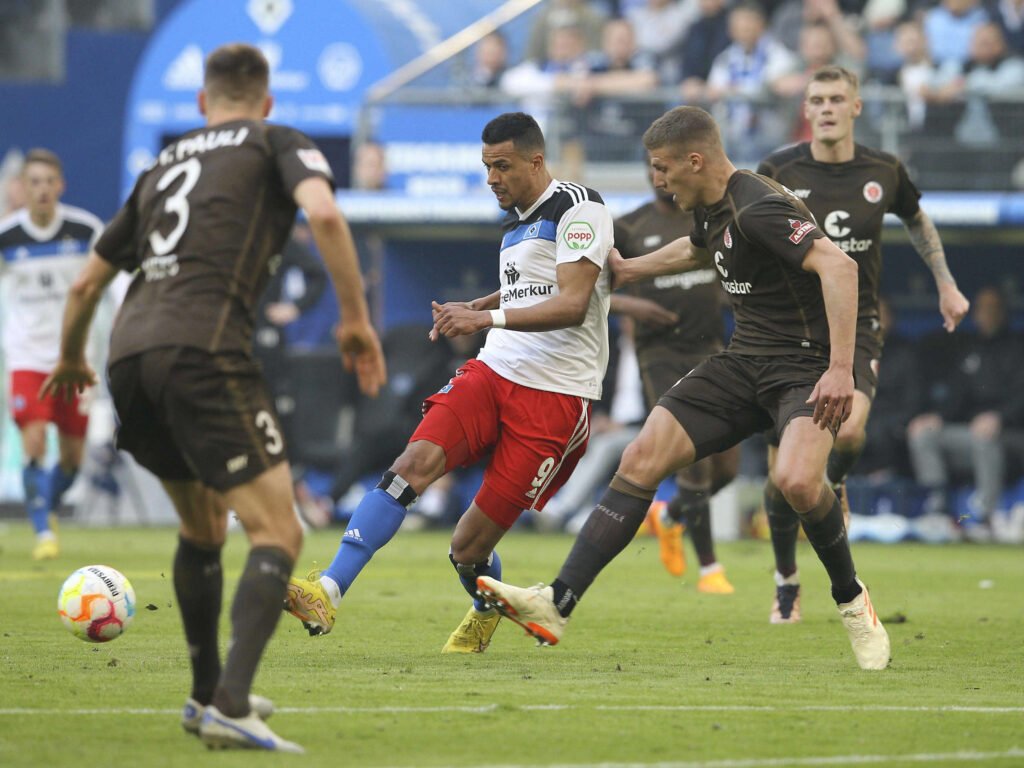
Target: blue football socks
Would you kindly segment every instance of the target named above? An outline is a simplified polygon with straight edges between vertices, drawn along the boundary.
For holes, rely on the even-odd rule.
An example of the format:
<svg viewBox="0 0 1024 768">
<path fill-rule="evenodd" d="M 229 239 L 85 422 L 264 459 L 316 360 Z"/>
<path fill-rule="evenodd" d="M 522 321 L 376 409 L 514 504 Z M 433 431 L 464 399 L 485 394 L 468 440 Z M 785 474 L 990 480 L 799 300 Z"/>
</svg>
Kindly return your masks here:
<svg viewBox="0 0 1024 768">
<path fill-rule="evenodd" d="M 321 576 L 327 576 L 337 583 L 342 593 L 345 593 L 376 551 L 388 543 L 399 529 L 406 515 L 406 508 L 397 499 L 378 487 L 364 497 L 350 519 L 337 553 L 331 565 L 322 572 Z"/>
<path fill-rule="evenodd" d="M 23 469 L 23 481 L 26 509 L 36 534 L 44 533 L 50 530 L 48 516 L 50 509 L 48 502 L 49 473 L 38 465 L 35 461 L 31 461 Z"/>
<path fill-rule="evenodd" d="M 475 564 L 474 568 L 477 577 L 482 576 L 487 576 L 501 582 L 502 574 L 501 560 L 496 550 L 492 551 L 491 555 L 487 562 Z M 467 580 L 460 575 L 460 580 L 473 599 L 475 610 L 482 612 L 486 610 L 486 606 L 484 602 L 477 594 L 476 578 L 473 578 L 472 582 L 467 585 Z"/>
<path fill-rule="evenodd" d="M 77 476 L 77 469 L 73 469 L 69 472 L 65 472 L 58 461 L 49 473 L 49 479 L 45 493 L 47 506 L 50 511 L 56 511 L 60 505 L 64 494 L 70 487 Z"/>
</svg>

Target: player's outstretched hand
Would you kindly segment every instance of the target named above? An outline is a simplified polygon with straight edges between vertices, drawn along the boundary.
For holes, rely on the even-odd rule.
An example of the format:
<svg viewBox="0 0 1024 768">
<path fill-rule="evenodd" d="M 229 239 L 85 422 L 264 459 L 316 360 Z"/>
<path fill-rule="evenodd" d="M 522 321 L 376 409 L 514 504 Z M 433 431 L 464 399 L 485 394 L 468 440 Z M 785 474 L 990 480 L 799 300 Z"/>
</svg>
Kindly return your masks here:
<svg viewBox="0 0 1024 768">
<path fill-rule="evenodd" d="M 620 275 L 626 262 L 617 249 L 612 247 L 609 252 L 607 263 L 612 275 L 611 289 L 614 290 L 625 284 Z"/>
<path fill-rule="evenodd" d="M 830 367 L 820 378 L 806 403 L 814 405 L 813 421 L 819 428 L 837 430 L 851 415 L 854 392 L 854 378 L 851 370 Z"/>
<path fill-rule="evenodd" d="M 431 333 L 431 339 L 436 340 L 438 334 L 450 337 L 474 334 L 491 326 L 491 315 L 487 310 L 472 310 L 467 302 L 449 302 L 442 304 L 432 300 L 433 327 Z"/>
<path fill-rule="evenodd" d="M 356 374 L 358 384 L 361 392 L 369 397 L 376 397 L 381 387 L 386 383 L 387 377 L 386 366 L 380 341 L 373 327 L 367 322 L 343 322 L 335 330 L 335 335 L 345 369 Z"/>
<path fill-rule="evenodd" d="M 97 384 L 97 378 L 95 373 L 85 361 L 71 362 L 60 360 L 52 372 L 43 383 L 38 394 L 39 399 L 49 396 L 71 402 L 77 394 L 81 394 L 86 388 Z"/>
<path fill-rule="evenodd" d="M 656 327 L 662 327 L 673 326 L 679 322 L 678 314 L 665 308 L 656 302 L 642 297 L 623 294 L 614 294 L 612 301 L 612 309 L 637 321 Z"/>
<path fill-rule="evenodd" d="M 939 308 L 943 318 L 943 327 L 948 332 L 953 332 L 969 311 L 970 302 L 953 283 L 944 283 L 939 291 Z"/>
</svg>

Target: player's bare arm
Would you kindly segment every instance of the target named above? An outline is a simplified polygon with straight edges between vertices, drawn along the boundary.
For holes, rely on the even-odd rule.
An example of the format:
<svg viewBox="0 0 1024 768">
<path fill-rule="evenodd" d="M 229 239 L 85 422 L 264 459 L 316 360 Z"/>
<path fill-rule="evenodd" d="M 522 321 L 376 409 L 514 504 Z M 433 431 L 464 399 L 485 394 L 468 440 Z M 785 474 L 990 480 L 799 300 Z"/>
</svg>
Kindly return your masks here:
<svg viewBox="0 0 1024 768">
<path fill-rule="evenodd" d="M 504 311 L 505 319 L 504 327 L 512 330 L 532 332 L 546 331 L 581 325 L 585 319 L 591 296 L 601 271 L 597 265 L 587 259 L 583 258 L 575 262 L 559 264 L 555 273 L 559 289 L 558 294 L 549 299 L 528 307 L 511 308 Z M 442 305 L 432 301 L 434 324 L 440 333 L 449 337 L 472 334 L 493 326 L 493 317 L 489 311 L 470 309 L 460 302 L 450 302 Z"/>
<path fill-rule="evenodd" d="M 627 316 L 635 320 L 655 326 L 671 326 L 679 322 L 679 315 L 654 301 L 642 297 L 616 293 L 610 296 L 610 312 Z"/>
<path fill-rule="evenodd" d="M 913 217 L 903 220 L 911 242 L 917 252 L 933 274 L 939 295 L 939 308 L 943 318 L 945 331 L 952 333 L 969 311 L 969 301 L 960 291 L 948 266 L 940 236 L 933 222 L 922 208 Z"/>
<path fill-rule="evenodd" d="M 613 288 L 647 278 L 678 273 L 708 267 L 711 263 L 710 253 L 705 249 L 694 246 L 689 235 L 673 241 L 643 256 L 625 259 L 613 248 L 609 256 L 609 263 L 614 276 Z"/>
<path fill-rule="evenodd" d="M 374 397 L 386 380 L 386 368 L 379 338 L 371 324 L 355 247 L 347 222 L 338 209 L 328 181 L 319 177 L 303 179 L 296 187 L 293 194 L 295 200 L 305 213 L 315 240 L 331 278 L 341 310 L 341 320 L 334 333 L 346 370 L 355 371 L 361 392 Z"/>
<path fill-rule="evenodd" d="M 821 428 L 836 428 L 849 417 L 852 411 L 854 387 L 853 367 L 858 299 L 858 268 L 856 263 L 827 238 L 822 237 L 815 240 L 804 258 L 802 266 L 804 270 L 816 273 L 820 279 L 830 336 L 830 366 L 819 380 L 807 402 L 814 405 L 813 422 Z"/>
<path fill-rule="evenodd" d="M 86 361 L 85 350 L 94 313 L 104 291 L 117 274 L 117 268 L 93 251 L 69 291 L 62 322 L 62 336 L 60 357 L 56 366 L 40 388 L 40 397 L 47 396 L 62 397 L 70 402 L 76 393 L 80 393 L 97 382 L 96 375 Z"/>
</svg>

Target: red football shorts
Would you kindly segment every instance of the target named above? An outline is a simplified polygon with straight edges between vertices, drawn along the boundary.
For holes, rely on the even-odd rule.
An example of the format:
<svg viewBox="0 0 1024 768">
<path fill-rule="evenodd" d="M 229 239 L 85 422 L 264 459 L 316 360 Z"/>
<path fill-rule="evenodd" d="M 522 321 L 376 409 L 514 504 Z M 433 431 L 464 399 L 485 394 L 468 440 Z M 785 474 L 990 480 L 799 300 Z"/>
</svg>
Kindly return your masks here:
<svg viewBox="0 0 1024 768">
<path fill-rule="evenodd" d="M 586 449 L 590 431 L 590 401 L 580 397 L 528 388 L 501 377 L 481 361 L 474 359 L 465 363 L 447 385 L 424 402 L 424 418 L 409 441 L 425 440 L 442 447 L 446 454 L 446 471 L 473 464 L 488 454 L 492 455 L 484 474 L 482 486 L 474 501 L 487 516 L 505 529 L 510 528 L 523 510 L 541 510 L 554 493 L 567 481 Z"/>
<path fill-rule="evenodd" d="M 32 421 L 53 422 L 61 433 L 75 437 L 85 437 L 88 425 L 88 415 L 86 405 L 77 394 L 70 402 L 49 396 L 43 399 L 39 399 L 39 391 L 48 374 L 36 371 L 16 370 L 11 372 L 10 381 L 10 402 L 12 419 L 20 429 Z"/>
</svg>

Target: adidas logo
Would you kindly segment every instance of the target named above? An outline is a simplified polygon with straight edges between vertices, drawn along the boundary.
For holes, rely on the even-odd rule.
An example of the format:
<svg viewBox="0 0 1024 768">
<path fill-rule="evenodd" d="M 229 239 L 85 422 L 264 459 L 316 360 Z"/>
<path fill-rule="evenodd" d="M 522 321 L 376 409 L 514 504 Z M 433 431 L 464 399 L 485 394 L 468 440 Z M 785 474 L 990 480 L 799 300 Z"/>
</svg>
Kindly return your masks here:
<svg viewBox="0 0 1024 768">
<path fill-rule="evenodd" d="M 358 528 L 353 528 L 345 531 L 343 538 L 348 538 L 357 541 L 361 542 L 364 541 Z"/>
</svg>

